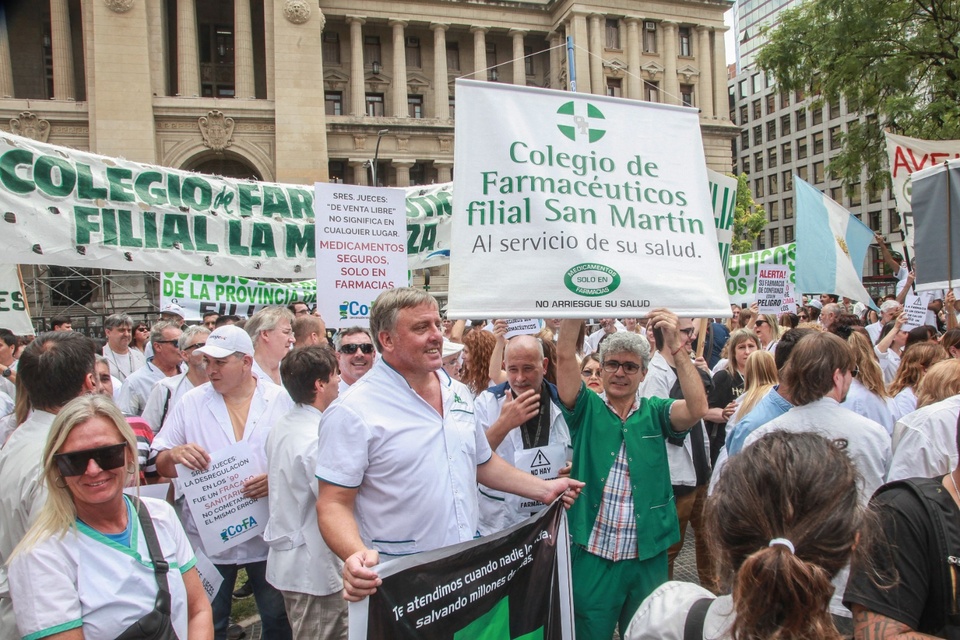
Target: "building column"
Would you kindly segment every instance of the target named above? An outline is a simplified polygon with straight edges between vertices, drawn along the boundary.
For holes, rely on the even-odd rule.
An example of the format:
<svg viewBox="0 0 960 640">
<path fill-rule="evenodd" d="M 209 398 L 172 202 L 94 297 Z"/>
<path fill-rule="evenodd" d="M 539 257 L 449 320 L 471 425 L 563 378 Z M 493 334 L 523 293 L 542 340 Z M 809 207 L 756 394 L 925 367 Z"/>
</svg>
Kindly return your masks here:
<svg viewBox="0 0 960 640">
<path fill-rule="evenodd" d="M 169 96 L 167 85 L 169 56 L 168 52 L 167 23 L 164 4 L 155 2 L 146 3 L 149 34 L 149 46 L 151 85 L 154 96 Z"/>
<path fill-rule="evenodd" d="M 561 89 L 559 77 L 562 64 L 562 57 L 565 53 L 565 49 L 561 46 L 563 41 L 559 34 L 553 32 L 548 35 L 548 45 L 550 49 L 549 58 L 549 62 L 550 66 L 548 76 L 548 87 L 554 89 Z"/>
<path fill-rule="evenodd" d="M 437 179 L 438 183 L 446 183 L 452 181 L 453 162 L 434 161 L 433 164 L 437 171 L 438 175 Z"/>
<path fill-rule="evenodd" d="M 353 172 L 353 184 L 360 186 L 369 186 L 369 168 L 367 160 L 351 159 L 347 161 Z"/>
<path fill-rule="evenodd" d="M 199 73 L 199 64 L 197 26 L 195 6 L 195 0 L 177 0 L 177 50 L 178 72 L 178 96 L 187 97 L 199 96 L 201 92 Z"/>
<path fill-rule="evenodd" d="M 263 0 L 264 26 L 265 68 L 266 96 L 267 100 L 275 100 L 275 85 L 276 81 L 275 76 L 276 71 L 275 62 L 276 62 L 275 31 L 274 18 L 275 20 L 274 0 Z"/>
<path fill-rule="evenodd" d="M 487 72 L 485 71 L 487 65 L 485 36 L 487 28 L 474 26 L 469 29 L 474 37 L 474 73 L 471 79 L 482 81 L 487 81 Z"/>
<path fill-rule="evenodd" d="M 677 43 L 678 23 L 671 21 L 662 21 L 664 35 L 663 72 L 664 80 L 661 95 L 661 102 L 668 104 L 680 104 L 679 87 L 677 72 Z"/>
<path fill-rule="evenodd" d="M 714 67 L 714 72 L 713 76 L 714 90 L 715 117 L 719 120 L 729 120 L 729 108 L 727 102 L 727 68 L 725 58 L 725 54 L 724 33 L 727 28 L 714 28 L 714 35 L 713 57 Z"/>
<path fill-rule="evenodd" d="M 12 69 L 12 61 L 10 51 L 8 34 L 4 7 L 0 6 L 0 98 L 10 98 L 14 97 L 14 91 Z"/>
<path fill-rule="evenodd" d="M 394 117 L 408 117 L 407 92 L 407 76 L 405 54 L 405 28 L 408 22 L 400 20 L 391 20 L 389 23 L 392 29 L 393 77 L 392 90 L 393 94 L 392 109 Z"/>
<path fill-rule="evenodd" d="M 366 18 L 355 16 L 345 16 L 350 27 L 350 43 L 351 49 L 350 72 L 350 113 L 354 116 L 365 116 L 365 91 L 362 26 L 365 22 Z"/>
<path fill-rule="evenodd" d="M 74 77 L 74 70 L 68 0 L 50 0 L 51 26 L 51 40 L 54 92 L 53 98 L 59 100 L 74 100 L 76 97 Z"/>
<path fill-rule="evenodd" d="M 626 97 L 636 100 L 642 99 L 641 45 L 640 31 L 641 18 L 635 17 L 629 17 L 624 20 L 627 27 L 627 59 L 628 69 Z"/>
<path fill-rule="evenodd" d="M 234 80 L 235 86 L 234 97 L 244 99 L 255 98 L 254 68 L 252 23 L 250 5 L 250 0 L 234 0 L 234 14 L 235 28 L 234 39 L 235 55 Z"/>
<path fill-rule="evenodd" d="M 572 14 L 571 18 L 574 46 L 574 60 L 576 80 L 576 92 L 591 93 L 589 48 L 587 22 L 586 16 L 581 14 Z"/>
<path fill-rule="evenodd" d="M 590 92 L 600 95 L 605 94 L 605 87 L 603 67 L 603 16 L 599 14 L 591 14 L 589 18 L 589 48 Z"/>
<path fill-rule="evenodd" d="M 710 28 L 698 25 L 697 30 L 699 38 L 698 51 L 698 64 L 700 73 L 698 84 L 699 93 L 697 106 L 701 109 L 701 117 L 707 119 L 714 119 L 714 90 L 712 60 L 710 41 Z"/>
<path fill-rule="evenodd" d="M 449 119 L 449 95 L 445 32 L 450 27 L 446 24 L 434 23 L 429 26 L 434 33 L 434 114 L 437 119 Z"/>
<path fill-rule="evenodd" d="M 524 39 L 527 30 L 515 29 L 510 29 L 509 34 L 512 38 L 512 56 L 513 60 L 512 69 L 512 83 L 516 85 L 526 86 Z"/>
<path fill-rule="evenodd" d="M 396 187 L 406 187 L 410 186 L 410 168 L 415 164 L 415 160 L 402 160 L 392 159 L 391 163 L 396 172 Z"/>
</svg>

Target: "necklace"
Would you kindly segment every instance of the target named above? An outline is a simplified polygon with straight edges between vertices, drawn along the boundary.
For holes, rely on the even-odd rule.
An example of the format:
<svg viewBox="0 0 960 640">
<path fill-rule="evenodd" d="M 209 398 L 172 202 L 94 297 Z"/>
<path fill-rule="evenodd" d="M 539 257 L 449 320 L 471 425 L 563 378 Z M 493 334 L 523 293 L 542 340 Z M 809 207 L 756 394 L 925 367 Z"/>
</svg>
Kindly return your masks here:
<svg viewBox="0 0 960 640">
<path fill-rule="evenodd" d="M 133 372 L 132 361 L 132 354 L 128 349 L 128 371 L 126 372 L 123 371 L 117 358 L 117 354 L 111 348 L 110 352 L 111 358 L 116 366 L 118 373 L 122 375 L 121 382 L 126 380 L 127 377 Z"/>
<path fill-rule="evenodd" d="M 540 412 L 539 410 L 535 419 L 537 420 L 537 428 L 534 436 L 531 441 L 529 437 L 529 429 L 525 428 L 529 423 L 522 425 L 520 430 L 525 450 L 538 445 L 541 437 L 543 424 L 545 421 L 543 413 L 545 409 L 549 411 L 549 404 L 547 404 L 545 408 L 541 398 Z"/>
</svg>

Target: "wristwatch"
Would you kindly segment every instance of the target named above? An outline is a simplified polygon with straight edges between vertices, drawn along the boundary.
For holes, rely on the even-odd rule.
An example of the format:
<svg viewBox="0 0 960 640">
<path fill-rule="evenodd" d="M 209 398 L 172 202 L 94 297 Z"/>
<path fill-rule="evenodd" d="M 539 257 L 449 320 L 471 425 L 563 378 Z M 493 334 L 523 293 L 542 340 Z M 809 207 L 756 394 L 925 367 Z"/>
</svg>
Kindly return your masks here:
<svg viewBox="0 0 960 640">
<path fill-rule="evenodd" d="M 13 372 L 11 368 L 7 367 L 0 375 L 1 376 L 5 378 L 10 378 Z"/>
</svg>

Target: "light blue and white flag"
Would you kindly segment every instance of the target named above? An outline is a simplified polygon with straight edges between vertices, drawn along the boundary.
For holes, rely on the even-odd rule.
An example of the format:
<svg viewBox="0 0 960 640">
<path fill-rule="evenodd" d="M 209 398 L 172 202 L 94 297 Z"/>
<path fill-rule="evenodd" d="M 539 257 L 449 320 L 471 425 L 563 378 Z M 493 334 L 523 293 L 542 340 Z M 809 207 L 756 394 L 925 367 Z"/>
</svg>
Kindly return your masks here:
<svg viewBox="0 0 960 640">
<path fill-rule="evenodd" d="M 797 211 L 796 254 L 795 262 L 797 290 L 808 293 L 831 293 L 873 306 L 872 299 L 861 282 L 863 266 L 868 248 L 873 241 L 873 231 L 840 205 L 800 178 L 795 176 L 794 183 L 797 196 Z"/>
</svg>

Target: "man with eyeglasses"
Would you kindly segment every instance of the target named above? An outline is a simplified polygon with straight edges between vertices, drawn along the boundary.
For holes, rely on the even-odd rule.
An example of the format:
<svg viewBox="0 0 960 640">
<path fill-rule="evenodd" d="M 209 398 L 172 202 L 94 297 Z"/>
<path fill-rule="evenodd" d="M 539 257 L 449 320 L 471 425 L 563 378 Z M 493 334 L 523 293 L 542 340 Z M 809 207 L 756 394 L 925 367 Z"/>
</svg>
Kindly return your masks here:
<svg viewBox="0 0 960 640">
<path fill-rule="evenodd" d="M 552 473 L 537 476 L 543 479 L 554 479 L 569 459 L 570 435 L 560 407 L 556 387 L 544 380 L 548 361 L 539 338 L 531 335 L 518 335 L 506 342 L 502 364 L 508 378 L 506 382 L 486 390 L 476 398 L 474 406 L 475 415 L 492 449 L 509 464 L 531 474 L 546 460 Z M 490 535 L 514 525 L 544 508 L 543 504 L 491 489 L 481 484 L 478 497 L 480 511 L 479 530 L 482 535 Z M 495 324 L 506 328 L 505 320 L 496 320 Z"/>
<path fill-rule="evenodd" d="M 203 326 L 191 326 L 181 334 L 178 344 L 183 359 L 187 365 L 187 370 L 181 374 L 161 379 L 151 390 L 141 416 L 150 426 L 155 434 L 159 431 L 165 419 L 187 391 L 208 382 L 206 371 L 203 365 L 203 355 L 197 350 L 204 346 L 210 331 Z"/>
<path fill-rule="evenodd" d="M 182 333 L 179 325 L 171 321 L 160 321 L 153 326 L 150 333 L 149 341 L 153 348 L 153 356 L 149 358 L 145 366 L 139 369 L 130 376 L 121 387 L 118 398 L 118 405 L 125 416 L 138 416 L 142 414 L 151 390 L 157 382 L 165 377 L 172 377 L 181 373 L 180 368 L 183 358 L 179 345 L 179 339 Z"/>
<path fill-rule="evenodd" d="M 359 326 L 342 329 L 336 333 L 333 339 L 341 378 L 338 392 L 343 393 L 369 371 L 373 365 L 375 358 L 375 350 L 372 338 L 369 330 Z"/>
<path fill-rule="evenodd" d="M 618 625 L 622 636 L 641 601 L 668 578 L 667 548 L 680 538 L 664 439 L 682 436 L 706 414 L 709 404 L 700 378 L 690 358 L 678 358 L 677 373 L 685 399 L 641 398 L 636 394 L 646 371 L 649 344 L 640 335 L 617 331 L 599 345 L 604 393 L 599 395 L 588 390 L 582 381 L 574 347 L 582 321 L 566 319 L 562 323 L 558 346 L 558 392 L 574 446 L 571 477 L 585 482 L 581 497 L 569 511 L 572 552 L 576 637 L 580 640 L 609 640 Z M 647 329 L 662 332 L 665 348 L 678 354 L 688 342 L 679 329 L 679 319 L 667 309 L 655 309 L 649 314 Z"/>
<path fill-rule="evenodd" d="M 244 327 L 251 338 L 254 346 L 254 354 L 253 371 L 256 376 L 266 379 L 277 385 L 281 385 L 280 362 L 290 350 L 295 342 L 292 325 L 295 316 L 285 307 L 267 307 L 256 312 L 247 322 Z"/>
<path fill-rule="evenodd" d="M 840 406 L 845 398 L 857 369 L 853 351 L 842 338 L 827 332 L 817 332 L 801 338 L 790 354 L 789 363 L 781 373 L 783 382 L 789 386 L 793 408 L 756 429 L 745 438 L 743 447 L 747 447 L 766 434 L 778 430 L 797 432 L 813 431 L 832 441 L 845 441 L 845 450 L 862 476 L 859 499 L 864 507 L 876 490 L 882 485 L 891 462 L 891 440 L 885 428 L 876 422 Z M 850 568 L 844 567 L 832 581 L 836 589 L 831 600 L 830 609 L 841 633 L 850 634 L 852 630 L 851 612 L 841 603 Z"/>
<path fill-rule="evenodd" d="M 125 383 L 128 377 L 146 364 L 146 358 L 143 352 L 131 347 L 133 320 L 128 314 L 112 314 L 104 320 L 104 330 L 107 342 L 103 349 L 103 354 L 110 364 L 111 374 L 121 382 Z"/>
</svg>

